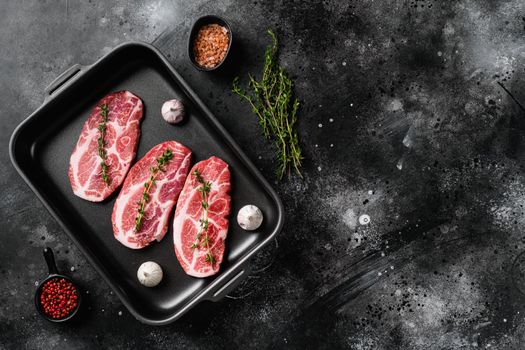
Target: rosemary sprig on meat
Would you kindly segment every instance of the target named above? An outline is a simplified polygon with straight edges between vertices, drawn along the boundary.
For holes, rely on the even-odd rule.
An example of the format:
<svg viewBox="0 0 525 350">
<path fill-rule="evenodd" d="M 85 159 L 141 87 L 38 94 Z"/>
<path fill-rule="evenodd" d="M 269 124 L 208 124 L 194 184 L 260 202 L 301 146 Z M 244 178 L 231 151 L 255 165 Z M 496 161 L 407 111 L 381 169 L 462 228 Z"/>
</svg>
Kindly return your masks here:
<svg viewBox="0 0 525 350">
<path fill-rule="evenodd" d="M 278 47 L 278 39 L 270 28 L 268 32 L 272 39 L 272 44 L 266 47 L 265 62 L 261 80 L 257 81 L 250 73 L 248 86 L 251 90 L 250 94 L 240 87 L 238 77 L 234 78 L 232 91 L 248 102 L 253 112 L 258 116 L 264 137 L 273 141 L 277 149 L 277 159 L 279 164 L 276 173 L 281 180 L 285 173 L 289 174 L 293 170 L 302 177 L 300 170 L 303 157 L 296 130 L 297 114 L 299 102 L 293 95 L 293 82 L 277 61 Z"/>
<path fill-rule="evenodd" d="M 98 130 L 100 131 L 100 135 L 98 139 L 98 154 L 102 160 L 100 166 L 101 164 L 101 172 L 102 178 L 107 187 L 110 185 L 110 181 L 108 173 L 109 169 L 107 162 L 107 152 L 105 148 L 105 138 L 109 113 L 109 109 L 107 104 L 103 104 L 100 106 L 101 110 L 100 114 L 101 116 L 101 121 L 98 126 Z"/>
<path fill-rule="evenodd" d="M 139 231 L 141 229 L 145 213 L 145 205 L 149 202 L 150 198 L 149 192 L 151 188 L 155 183 L 157 174 L 160 172 L 165 172 L 165 165 L 174 157 L 172 152 L 168 147 L 160 157 L 156 159 L 156 166 L 150 166 L 150 176 L 148 180 L 144 184 L 144 189 L 140 199 L 137 203 L 138 207 L 137 211 L 137 215 L 135 218 L 135 231 Z"/>
<path fill-rule="evenodd" d="M 209 237 L 208 232 L 209 225 L 208 214 L 209 205 L 208 200 L 209 194 L 211 190 L 211 183 L 203 179 L 197 168 L 193 173 L 197 180 L 201 185 L 198 189 L 202 196 L 201 207 L 203 208 L 203 212 L 202 216 L 199 220 L 200 224 L 200 230 L 197 235 L 195 240 L 191 247 L 193 249 L 199 248 L 202 245 L 207 251 L 205 261 L 211 264 L 215 263 L 215 258 L 210 248 L 211 240 Z"/>
</svg>

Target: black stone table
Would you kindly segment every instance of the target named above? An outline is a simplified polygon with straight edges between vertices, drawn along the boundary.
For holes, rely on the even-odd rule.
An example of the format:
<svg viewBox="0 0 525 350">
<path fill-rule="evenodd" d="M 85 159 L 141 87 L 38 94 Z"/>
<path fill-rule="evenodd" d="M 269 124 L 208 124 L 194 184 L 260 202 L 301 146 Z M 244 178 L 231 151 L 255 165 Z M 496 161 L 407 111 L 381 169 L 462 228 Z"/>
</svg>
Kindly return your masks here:
<svg viewBox="0 0 525 350">
<path fill-rule="evenodd" d="M 525 104 L 525 3 L 521 0 L 495 1 L 469 0 L 447 1 L 428 0 L 342 1 L 146 1 L 33 1 L 1 1 L 0 40 L 1 114 L 0 161 L 1 218 L 0 287 L 0 349 L 255 348 L 445 349 L 464 348 L 524 349 L 525 340 L 525 258 L 516 259 L 525 249 L 525 113 L 518 103 Z M 257 256 L 252 276 L 219 303 L 203 303 L 175 323 L 162 327 L 145 326 L 135 320 L 91 267 L 11 167 L 8 155 L 8 141 L 14 127 L 42 103 L 44 87 L 73 63 L 90 64 L 119 43 L 129 40 L 153 42 L 171 61 L 276 188 L 286 205 L 286 225 L 276 241 Z M 268 27 L 274 28 L 282 42 L 281 62 L 295 79 L 297 95 L 301 100 L 299 132 L 305 155 L 303 178 L 293 177 L 277 183 L 274 174 L 274 149 L 262 136 L 251 110 L 229 91 L 232 78 L 260 72 Z M 61 326 L 47 323 L 37 315 L 32 302 L 35 283 L 46 275 L 41 252 L 46 245 L 55 249 L 59 266 L 85 285 L 88 310 L 81 322 Z M 237 46 L 236 58 L 225 72 L 214 74 L 196 72 L 186 57 L 187 34 L 193 21 L 202 14 L 218 14 L 231 21 Z"/>
</svg>

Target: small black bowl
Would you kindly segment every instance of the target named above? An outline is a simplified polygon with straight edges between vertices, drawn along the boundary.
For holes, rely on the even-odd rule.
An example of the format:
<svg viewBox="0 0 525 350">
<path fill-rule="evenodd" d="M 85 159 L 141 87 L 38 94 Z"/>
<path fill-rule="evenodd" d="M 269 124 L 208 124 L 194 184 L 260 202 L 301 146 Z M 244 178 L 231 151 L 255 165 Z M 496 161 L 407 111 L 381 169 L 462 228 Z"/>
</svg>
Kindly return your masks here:
<svg viewBox="0 0 525 350">
<path fill-rule="evenodd" d="M 35 297 L 34 299 L 36 308 L 39 314 L 44 318 L 49 321 L 56 323 L 61 323 L 72 319 L 78 312 L 80 308 L 82 300 L 81 293 L 80 289 L 77 283 L 69 277 L 59 274 L 55 261 L 53 252 L 51 248 L 48 247 L 44 249 L 43 254 L 47 264 L 49 271 L 49 276 L 40 283 L 35 293 Z M 68 281 L 74 285 L 77 292 L 77 306 L 71 313 L 64 317 L 59 319 L 55 319 L 47 316 L 44 311 L 40 302 L 40 296 L 42 292 L 42 288 L 46 282 L 55 279 L 64 279 Z"/>
<path fill-rule="evenodd" d="M 189 38 L 188 43 L 188 54 L 191 62 L 195 68 L 201 71 L 213 71 L 218 69 L 226 60 L 232 46 L 233 37 L 230 25 L 226 20 L 218 16 L 212 15 L 208 15 L 198 18 L 192 27 Z M 209 68 L 203 67 L 197 64 L 193 52 L 193 44 L 198 32 L 203 26 L 209 24 L 217 24 L 226 28 L 228 32 L 229 40 L 229 44 L 227 50 L 223 59 L 220 63 L 213 67 Z"/>
</svg>

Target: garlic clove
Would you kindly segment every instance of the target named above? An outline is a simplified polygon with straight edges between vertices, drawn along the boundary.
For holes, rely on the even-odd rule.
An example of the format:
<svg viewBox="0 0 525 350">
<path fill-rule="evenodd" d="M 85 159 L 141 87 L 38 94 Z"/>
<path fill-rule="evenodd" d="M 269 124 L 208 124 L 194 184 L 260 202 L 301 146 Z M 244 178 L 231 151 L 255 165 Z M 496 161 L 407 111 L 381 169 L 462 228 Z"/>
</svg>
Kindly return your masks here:
<svg viewBox="0 0 525 350">
<path fill-rule="evenodd" d="M 181 101 L 175 99 L 171 99 L 173 100 L 166 101 L 161 108 L 161 112 L 163 119 L 167 122 L 171 124 L 175 124 L 179 123 L 184 119 L 185 115 L 185 108 Z"/>
<path fill-rule="evenodd" d="M 256 230 L 262 223 L 263 219 L 263 215 L 260 209 L 254 205 L 247 205 L 242 208 L 238 211 L 237 219 L 239 226 L 245 230 L 250 231 Z"/>
<path fill-rule="evenodd" d="M 137 277 L 140 283 L 147 287 L 155 287 L 161 282 L 163 277 L 163 273 L 162 269 L 159 264 L 152 261 L 149 261 L 142 264 L 139 268 L 137 272 Z"/>
</svg>

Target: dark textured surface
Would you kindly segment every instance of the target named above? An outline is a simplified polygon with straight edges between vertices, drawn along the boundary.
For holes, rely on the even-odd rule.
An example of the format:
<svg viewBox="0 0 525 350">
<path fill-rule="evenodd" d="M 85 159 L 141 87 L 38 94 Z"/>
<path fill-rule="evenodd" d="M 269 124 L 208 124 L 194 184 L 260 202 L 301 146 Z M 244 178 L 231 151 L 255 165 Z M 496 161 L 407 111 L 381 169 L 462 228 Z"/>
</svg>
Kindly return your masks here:
<svg viewBox="0 0 525 350">
<path fill-rule="evenodd" d="M 118 0 L 111 5 L 75 1 L 1 2 L 0 73 L 3 82 L 0 187 L 4 195 L 0 207 L 3 222 L 0 264 L 0 348 L 184 348 L 298 348 L 407 349 L 492 348 L 519 349 L 525 347 L 525 298 L 516 287 L 525 285 L 513 260 L 525 249 L 525 173 L 525 114 L 497 83 L 503 83 L 519 101 L 525 101 L 525 3 L 521 1 L 413 1 L 237 2 L 190 2 L 154 1 L 142 6 Z M 15 126 L 41 104 L 44 87 L 73 63 L 89 64 L 122 41 L 133 39 L 155 42 L 263 172 L 273 182 L 273 149 L 261 138 L 256 119 L 228 89 L 233 76 L 259 71 L 267 36 L 263 32 L 271 25 L 282 40 L 281 62 L 296 79 L 296 93 L 303 102 L 299 130 L 306 157 L 303 181 L 295 178 L 274 185 L 285 202 L 287 221 L 276 242 L 256 258 L 253 275 L 221 303 L 204 303 L 174 324 L 156 329 L 136 322 L 92 269 L 10 166 L 7 151 L 8 138 Z M 31 301 L 36 282 L 46 276 L 41 250 L 46 244 L 58 251 L 58 265 L 86 286 L 88 308 L 77 324 L 57 326 L 38 318 Z M 220 14 L 232 23 L 236 50 L 227 70 L 211 74 L 196 72 L 186 57 L 186 37 L 193 20 L 201 14 Z M 361 225 L 358 218 L 365 213 L 371 217 L 369 225 Z"/>
</svg>

